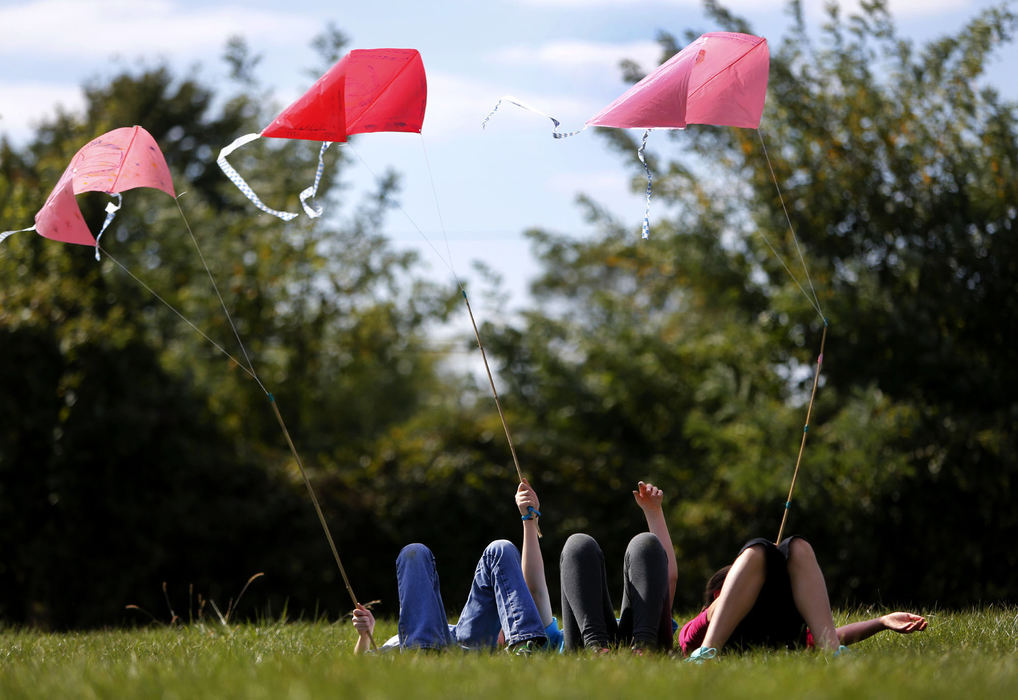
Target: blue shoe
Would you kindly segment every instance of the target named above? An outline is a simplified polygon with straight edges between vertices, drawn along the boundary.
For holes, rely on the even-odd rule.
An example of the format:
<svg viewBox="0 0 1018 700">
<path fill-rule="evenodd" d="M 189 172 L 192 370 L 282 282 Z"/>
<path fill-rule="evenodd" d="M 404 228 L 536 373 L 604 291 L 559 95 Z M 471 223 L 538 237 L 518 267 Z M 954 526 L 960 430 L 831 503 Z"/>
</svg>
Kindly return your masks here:
<svg viewBox="0 0 1018 700">
<path fill-rule="evenodd" d="M 849 651 L 850 651 L 848 647 L 844 645 L 840 645 L 836 651 L 833 654 L 834 657 L 838 657 L 843 655 L 848 655 Z"/>
<path fill-rule="evenodd" d="M 686 660 L 686 663 L 690 663 L 703 664 L 706 660 L 713 659 L 717 656 L 717 649 L 710 647 L 703 647 L 701 646 L 692 652 Z"/>
</svg>

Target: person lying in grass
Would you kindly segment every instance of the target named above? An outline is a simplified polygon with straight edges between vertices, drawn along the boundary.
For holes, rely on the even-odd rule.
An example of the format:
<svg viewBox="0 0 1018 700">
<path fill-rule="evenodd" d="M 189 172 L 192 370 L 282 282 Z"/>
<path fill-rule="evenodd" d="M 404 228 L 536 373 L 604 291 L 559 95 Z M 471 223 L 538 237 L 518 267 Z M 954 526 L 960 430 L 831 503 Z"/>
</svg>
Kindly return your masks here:
<svg viewBox="0 0 1018 700">
<path fill-rule="evenodd" d="M 804 539 L 794 535 L 776 545 L 763 537 L 746 542 L 733 563 L 715 573 L 706 584 L 704 609 L 680 629 L 679 644 L 688 661 L 701 662 L 716 655 L 726 644 L 739 648 L 759 646 L 779 648 L 809 647 L 838 654 L 848 645 L 865 639 L 883 630 L 907 633 L 924 630 L 928 624 L 923 617 L 907 612 L 898 612 L 835 628 L 826 585 L 812 546 Z"/>
<path fill-rule="evenodd" d="M 522 562 L 524 577 L 541 614 L 550 648 L 571 651 L 587 648 L 600 654 L 625 645 L 637 652 L 671 649 L 675 626 L 671 618 L 671 610 L 677 578 L 677 564 L 662 508 L 663 492 L 651 484 L 639 482 L 633 496 L 646 518 L 648 531 L 635 536 L 627 547 L 624 563 L 622 607 L 620 617 L 616 619 L 607 581 L 603 552 L 593 537 L 580 533 L 571 535 L 565 543 L 560 558 L 561 593 L 563 624 L 560 629 L 552 614 L 536 524 L 525 519 L 530 508 L 539 512 L 539 502 L 536 491 L 525 481 L 518 486 L 516 501 L 524 520 L 524 532 Z"/>
<path fill-rule="evenodd" d="M 526 654 L 545 644 L 544 624 L 524 579 L 518 549 L 508 540 L 496 540 L 487 546 L 480 557 L 466 602 L 456 624 L 448 624 L 440 589 L 435 557 L 427 546 L 417 543 L 408 545 L 400 551 L 396 563 L 399 604 L 398 634 L 385 642 L 382 649 L 440 649 L 455 645 L 471 649 L 494 649 L 503 644 L 511 653 Z M 359 604 L 352 614 L 353 624 L 359 635 L 353 653 L 359 654 L 369 650 L 375 623 L 374 614 Z"/>
</svg>

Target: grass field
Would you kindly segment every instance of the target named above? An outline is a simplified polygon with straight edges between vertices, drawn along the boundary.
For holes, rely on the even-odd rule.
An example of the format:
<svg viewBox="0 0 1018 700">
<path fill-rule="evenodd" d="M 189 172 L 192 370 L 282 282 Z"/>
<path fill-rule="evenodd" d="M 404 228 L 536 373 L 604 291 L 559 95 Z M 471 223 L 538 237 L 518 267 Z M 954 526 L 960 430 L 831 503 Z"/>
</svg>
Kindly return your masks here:
<svg viewBox="0 0 1018 700">
<path fill-rule="evenodd" d="M 80 633 L 55 634 L 0 628 L 0 698 L 106 698 L 145 697 L 169 699 L 220 698 L 544 698 L 635 697 L 786 698 L 821 697 L 846 698 L 1018 698 L 1018 607 L 991 607 L 972 611 L 925 613 L 931 623 L 925 632 L 904 636 L 886 632 L 852 647 L 851 654 L 831 660 L 810 652 L 762 652 L 725 656 L 698 667 L 667 656 L 635 657 L 622 653 L 603 658 L 550 654 L 521 659 L 501 653 L 392 654 L 358 657 L 352 655 L 354 632 L 348 624 L 274 622 L 225 626 L 205 624 Z M 395 632 L 394 621 L 379 621 L 376 637 L 381 641 Z M 837 615 L 839 622 L 870 616 L 861 612 Z"/>
</svg>

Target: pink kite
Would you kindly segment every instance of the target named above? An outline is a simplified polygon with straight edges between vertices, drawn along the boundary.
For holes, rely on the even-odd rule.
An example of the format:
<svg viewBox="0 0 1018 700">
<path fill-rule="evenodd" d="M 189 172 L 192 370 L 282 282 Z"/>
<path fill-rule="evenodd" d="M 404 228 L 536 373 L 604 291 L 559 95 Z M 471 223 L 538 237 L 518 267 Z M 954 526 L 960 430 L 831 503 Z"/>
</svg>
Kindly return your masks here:
<svg viewBox="0 0 1018 700">
<path fill-rule="evenodd" d="M 321 209 L 308 205 L 307 200 L 316 194 L 324 166 L 323 157 L 326 149 L 334 142 L 345 142 L 351 134 L 388 131 L 420 133 L 425 113 L 427 86 L 423 64 L 419 52 L 413 49 L 352 50 L 318 79 L 308 91 L 284 110 L 259 134 L 248 134 L 237 139 L 221 151 L 217 161 L 220 167 L 236 186 L 260 209 L 289 222 L 298 214 L 270 209 L 262 202 L 225 158 L 238 148 L 262 136 L 266 137 L 323 141 L 314 183 L 300 194 L 300 201 L 308 216 L 314 218 L 321 215 Z"/>
<path fill-rule="evenodd" d="M 758 128 L 764 106 L 769 69 L 769 52 L 766 39 L 748 34 L 715 31 L 701 36 L 628 90 L 621 96 L 585 123 L 582 129 L 565 133 L 558 132 L 559 121 L 511 97 L 503 97 L 482 123 L 483 128 L 503 100 L 550 118 L 555 126 L 554 138 L 565 138 L 579 133 L 590 126 L 646 129 L 638 153 L 648 175 L 647 201 L 648 211 L 643 224 L 643 237 L 648 238 L 651 175 L 643 156 L 649 131 L 658 128 L 683 129 L 689 124 L 704 124 L 750 128 Z"/>
<path fill-rule="evenodd" d="M 175 196 L 172 180 L 163 154 L 150 133 L 140 126 L 117 128 L 92 140 L 75 154 L 43 206 L 35 216 L 35 225 L 22 231 L 34 230 L 42 236 L 59 241 L 94 246 L 98 257 L 98 239 L 109 225 L 120 206 L 120 192 L 139 187 L 151 187 Z M 86 224 L 74 196 L 87 190 L 113 194 L 118 204 L 110 203 L 106 206 L 107 216 L 98 235 L 93 237 Z M 0 233 L 0 242 L 9 235 L 20 231 Z"/>
<path fill-rule="evenodd" d="M 703 35 L 648 75 L 598 114 L 587 121 L 585 125 L 625 128 L 684 128 L 689 124 L 705 124 L 753 128 L 758 128 L 764 106 L 769 69 L 769 52 L 765 38 L 739 33 L 717 32 Z"/>
</svg>

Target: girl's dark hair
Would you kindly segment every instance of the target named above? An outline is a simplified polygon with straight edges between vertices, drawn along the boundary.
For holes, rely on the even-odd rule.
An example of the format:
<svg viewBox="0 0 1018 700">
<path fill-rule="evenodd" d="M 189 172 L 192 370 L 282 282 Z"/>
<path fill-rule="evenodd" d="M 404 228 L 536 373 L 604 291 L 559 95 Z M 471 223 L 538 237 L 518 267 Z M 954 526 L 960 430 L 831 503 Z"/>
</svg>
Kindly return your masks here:
<svg viewBox="0 0 1018 700">
<path fill-rule="evenodd" d="M 715 598 L 715 594 L 720 591 L 732 565 L 727 565 L 718 570 L 709 578 L 704 591 L 704 607 L 709 606 Z"/>
</svg>

